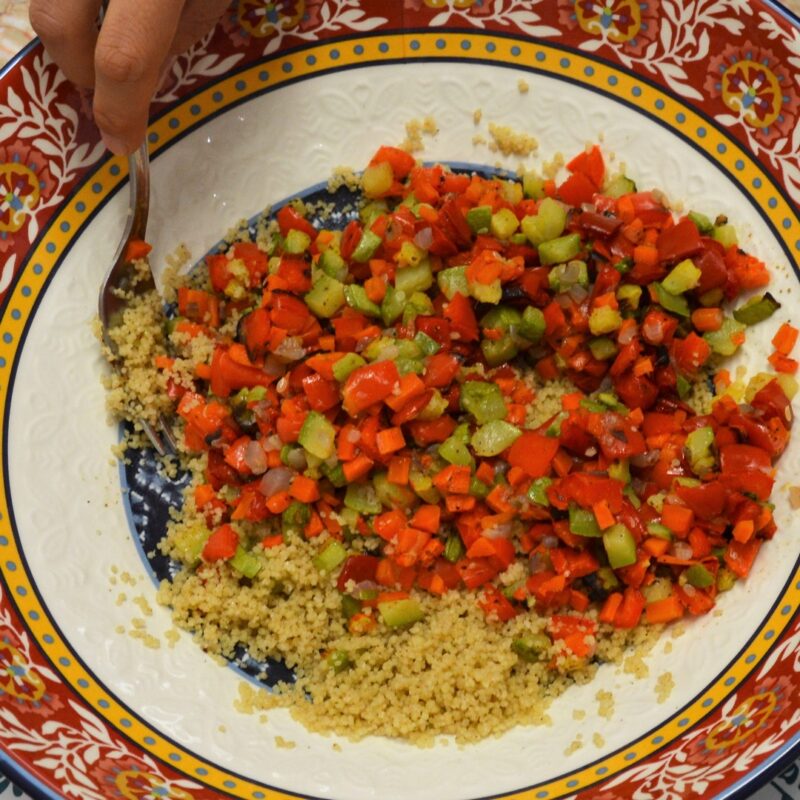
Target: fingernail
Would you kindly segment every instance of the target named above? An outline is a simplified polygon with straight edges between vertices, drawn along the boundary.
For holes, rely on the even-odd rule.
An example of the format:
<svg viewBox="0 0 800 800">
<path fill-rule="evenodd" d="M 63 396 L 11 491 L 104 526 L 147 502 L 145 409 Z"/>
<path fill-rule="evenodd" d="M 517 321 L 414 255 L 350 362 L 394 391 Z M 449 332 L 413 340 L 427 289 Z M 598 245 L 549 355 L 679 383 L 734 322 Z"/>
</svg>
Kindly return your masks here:
<svg viewBox="0 0 800 800">
<path fill-rule="evenodd" d="M 130 151 L 128 144 L 122 140 L 109 135 L 104 132 L 101 132 L 102 139 L 107 148 L 115 155 L 128 155 Z"/>
</svg>

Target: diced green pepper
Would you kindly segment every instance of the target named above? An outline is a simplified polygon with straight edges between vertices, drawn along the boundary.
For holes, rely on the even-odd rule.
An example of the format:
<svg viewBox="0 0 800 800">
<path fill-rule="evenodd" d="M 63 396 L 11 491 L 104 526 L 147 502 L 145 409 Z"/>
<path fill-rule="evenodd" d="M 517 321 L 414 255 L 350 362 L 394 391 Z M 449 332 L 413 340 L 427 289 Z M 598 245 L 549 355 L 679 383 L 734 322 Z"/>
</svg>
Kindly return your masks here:
<svg viewBox="0 0 800 800">
<path fill-rule="evenodd" d="M 438 450 L 438 454 L 446 461 L 451 464 L 462 466 L 471 466 L 474 462 L 471 454 L 467 446 L 459 437 L 452 435 L 439 445 Z"/>
<path fill-rule="evenodd" d="M 363 286 L 356 284 L 351 284 L 344 287 L 345 298 L 348 304 L 351 308 L 368 316 L 377 317 L 381 316 L 381 308 L 368 298 L 366 291 Z"/>
<path fill-rule="evenodd" d="M 717 573 L 717 591 L 722 592 L 729 591 L 736 584 L 737 576 L 733 572 L 726 567 L 722 566 Z"/>
<path fill-rule="evenodd" d="M 372 231 L 367 229 L 362 232 L 361 237 L 352 254 L 351 259 L 359 263 L 365 263 L 371 259 L 382 243 L 382 238 Z"/>
<path fill-rule="evenodd" d="M 714 469 L 716 462 L 712 449 L 715 439 L 714 429 L 709 426 L 704 426 L 690 432 L 686 438 L 685 445 L 691 468 L 695 475 L 701 476 Z"/>
<path fill-rule="evenodd" d="M 438 490 L 433 486 L 433 482 L 430 476 L 416 470 L 412 469 L 409 477 L 409 481 L 413 490 L 424 502 L 434 504 L 441 500 Z"/>
<path fill-rule="evenodd" d="M 636 542 L 630 530 L 624 524 L 618 523 L 605 530 L 602 535 L 604 547 L 611 567 L 616 569 L 631 565 L 637 562 L 636 547 Z"/>
<path fill-rule="evenodd" d="M 648 532 L 653 536 L 672 541 L 672 532 L 663 524 L 655 522 L 650 522 L 647 526 Z"/>
<path fill-rule="evenodd" d="M 538 251 L 540 262 L 544 265 L 560 264 L 575 258 L 580 253 L 581 247 L 581 236 L 577 233 L 573 233 L 543 242 L 538 247 Z"/>
<path fill-rule="evenodd" d="M 551 198 L 543 198 L 539 204 L 536 214 L 524 217 L 521 224 L 522 231 L 533 246 L 538 246 L 545 242 L 557 239 L 562 233 L 565 227 L 567 218 L 567 209 L 563 204 Z"/>
<path fill-rule="evenodd" d="M 592 511 L 580 507 L 574 504 L 570 504 L 569 509 L 569 530 L 574 534 L 586 537 L 600 537 L 602 532 Z"/>
<path fill-rule="evenodd" d="M 335 488 L 342 488 L 347 485 L 348 481 L 344 475 L 342 464 L 338 463 L 332 467 L 324 462 L 320 467 L 322 473 L 331 483 Z"/>
<path fill-rule="evenodd" d="M 676 265 L 663 280 L 661 284 L 663 290 L 673 295 L 680 295 L 696 287 L 700 280 L 702 273 L 700 269 L 696 267 L 690 259 L 685 259 Z"/>
<path fill-rule="evenodd" d="M 417 420 L 428 421 L 439 418 L 447 409 L 449 402 L 437 389 L 433 389 L 433 395 L 427 404 L 417 416 Z"/>
<path fill-rule="evenodd" d="M 257 556 L 252 553 L 248 552 L 240 545 L 238 545 L 235 553 L 229 562 L 234 569 L 245 577 L 251 579 L 260 571 L 262 565 Z"/>
<path fill-rule="evenodd" d="M 485 499 L 489 494 L 492 488 L 473 475 L 470 482 L 469 494 L 479 499 Z"/>
<path fill-rule="evenodd" d="M 341 598 L 342 610 L 343 616 L 348 620 L 356 614 L 360 612 L 362 608 L 362 604 L 360 600 L 350 595 L 344 594 Z"/>
<path fill-rule="evenodd" d="M 679 398 L 684 400 L 691 392 L 692 386 L 686 377 L 678 373 L 676 377 L 676 386 Z"/>
<path fill-rule="evenodd" d="M 631 479 L 630 467 L 628 459 L 625 458 L 611 463 L 608 468 L 609 477 L 619 481 L 624 484 L 630 483 Z"/>
<path fill-rule="evenodd" d="M 318 412 L 311 410 L 307 416 L 300 430 L 298 437 L 299 444 L 308 452 L 320 459 L 325 460 L 331 457 L 335 451 L 335 429 L 325 416 Z"/>
<path fill-rule="evenodd" d="M 342 382 L 346 380 L 349 375 L 355 370 L 366 365 L 366 361 L 363 357 L 356 353 L 348 352 L 334 363 L 332 369 L 334 377 L 338 382 Z"/>
<path fill-rule="evenodd" d="M 531 484 L 528 491 L 527 496 L 529 500 L 539 505 L 546 506 L 550 505 L 547 493 L 547 489 L 554 481 L 548 477 L 541 477 L 534 480 Z"/>
<path fill-rule="evenodd" d="M 361 514 L 380 514 L 383 510 L 383 506 L 373 486 L 368 483 L 352 483 L 348 485 L 345 495 L 344 502 L 345 506 Z"/>
<path fill-rule="evenodd" d="M 714 576 L 703 564 L 697 563 L 685 569 L 681 576 L 687 582 L 693 587 L 702 589 L 707 588 L 713 584 L 715 580 Z"/>
<path fill-rule="evenodd" d="M 503 241 L 507 240 L 515 233 L 519 226 L 519 221 L 513 211 L 508 208 L 501 208 L 491 216 L 490 231 L 496 238 Z"/>
<path fill-rule="evenodd" d="M 444 553 L 445 558 L 452 563 L 456 563 L 464 555 L 465 549 L 461 538 L 458 534 L 454 533 L 449 535 L 446 541 Z"/>
<path fill-rule="evenodd" d="M 658 302 L 664 309 L 680 316 L 686 317 L 690 317 L 690 308 L 687 300 L 681 295 L 676 295 L 669 292 L 658 282 L 652 282 L 649 287 L 655 294 Z"/>
<path fill-rule="evenodd" d="M 767 293 L 753 298 L 746 303 L 733 311 L 733 316 L 735 320 L 748 326 L 751 326 L 771 317 L 777 310 L 781 308 L 781 305 L 771 294 Z"/>
<path fill-rule="evenodd" d="M 721 327 L 716 331 L 710 331 L 703 334 L 703 337 L 710 346 L 713 352 L 726 357 L 734 355 L 741 345 L 743 339 L 742 335 L 745 330 L 746 325 L 730 317 L 725 317 Z"/>
<path fill-rule="evenodd" d="M 387 627 L 394 628 L 407 627 L 423 619 L 424 617 L 424 612 L 418 601 L 412 598 L 395 600 L 378 603 L 378 610 L 382 621 Z"/>
<path fill-rule="evenodd" d="M 353 667 L 353 663 L 347 651 L 340 649 L 332 651 L 328 655 L 326 661 L 329 667 L 335 674 L 339 674 Z"/>
<path fill-rule="evenodd" d="M 469 209 L 466 214 L 466 219 L 469 226 L 474 233 L 478 234 L 487 232 L 491 223 L 492 217 L 492 211 L 491 206 L 479 206 Z"/>
<path fill-rule="evenodd" d="M 457 266 L 452 268 L 444 269 L 437 273 L 437 282 L 440 289 L 448 300 L 452 300 L 455 294 L 459 293 L 466 298 L 469 296 L 469 289 L 466 274 L 466 266 Z"/>
<path fill-rule="evenodd" d="M 408 325 L 419 315 L 433 315 L 435 312 L 433 304 L 429 297 L 422 292 L 414 292 L 406 302 L 402 317 L 404 325 Z"/>
<path fill-rule="evenodd" d="M 520 429 L 503 420 L 496 419 L 478 428 L 471 438 L 471 444 L 474 451 L 478 456 L 485 457 L 495 456 L 507 449 L 522 433 Z"/>
<path fill-rule="evenodd" d="M 305 302 L 309 309 L 318 317 L 329 318 L 336 314 L 345 303 L 345 286 L 339 281 L 324 273 L 319 273 L 317 278 L 309 292 L 304 297 Z"/>
<path fill-rule="evenodd" d="M 348 274 L 347 264 L 340 254 L 330 247 L 320 254 L 318 265 L 322 271 L 330 277 L 340 282 L 344 281 Z"/>
<path fill-rule="evenodd" d="M 484 303 L 495 304 L 499 303 L 502 298 L 502 286 L 499 278 L 489 284 L 483 284 L 478 282 L 468 283 L 469 294 L 475 299 Z"/>
<path fill-rule="evenodd" d="M 499 386 L 497 384 L 480 381 L 467 381 L 461 386 L 460 399 L 461 408 L 472 415 L 478 424 L 484 424 L 493 420 L 505 418 L 508 409 Z"/>
<path fill-rule="evenodd" d="M 511 649 L 524 661 L 531 663 L 537 662 L 547 658 L 552 644 L 550 639 L 545 633 L 538 633 L 512 639 Z"/>
</svg>

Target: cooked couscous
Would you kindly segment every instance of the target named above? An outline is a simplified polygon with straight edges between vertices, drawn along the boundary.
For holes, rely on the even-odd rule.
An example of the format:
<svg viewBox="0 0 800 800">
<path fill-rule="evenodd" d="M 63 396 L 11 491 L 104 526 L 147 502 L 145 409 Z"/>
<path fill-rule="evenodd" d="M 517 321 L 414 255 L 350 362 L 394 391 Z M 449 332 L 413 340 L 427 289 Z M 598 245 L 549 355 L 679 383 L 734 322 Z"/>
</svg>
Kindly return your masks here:
<svg viewBox="0 0 800 800">
<path fill-rule="evenodd" d="M 172 582 L 163 582 L 158 597 L 207 652 L 230 659 L 242 645 L 255 660 L 281 659 L 297 677 L 267 693 L 244 684 L 237 708 L 254 712 L 285 705 L 310 729 L 351 736 L 384 735 L 425 743 L 444 733 L 474 741 L 522 724 L 548 724 L 547 704 L 574 683 L 590 681 L 599 664 L 626 658 L 626 672 L 647 674 L 642 658 L 664 623 L 711 610 L 716 594 L 746 576 L 761 544 L 776 532 L 768 506 L 772 463 L 786 445 L 791 417 L 789 368 L 753 379 L 748 406 L 737 406 L 718 373 L 713 397 L 707 377 L 743 343 L 747 326 L 768 318 L 778 306 L 769 294 L 743 304 L 730 317 L 721 303 L 767 283 L 764 265 L 739 250 L 728 222 L 710 223 L 702 214 L 675 217 L 653 192 L 640 192 L 627 176 L 607 177 L 600 150 L 590 148 L 569 163 L 563 182 L 526 172 L 519 181 L 455 174 L 442 167 L 422 167 L 401 149 L 382 147 L 363 174 L 361 211 L 341 231 L 313 225 L 306 212 L 330 213 L 329 205 L 287 205 L 254 227 L 238 226 L 223 249 L 177 283 L 171 318 L 165 324 L 159 296 L 134 297 L 115 338 L 117 371 L 109 380 L 109 404 L 116 415 L 133 423 L 173 412 L 181 462 L 194 476 L 160 549 L 182 567 Z M 776 337 L 776 352 L 787 361 L 793 340 L 785 325 Z M 599 690 L 597 715 L 611 717 L 614 696 Z M 659 703 L 672 690 L 671 674 L 658 680 Z M 513 152 L 530 151 L 536 141 L 513 138 Z M 133 630 L 147 641 L 144 619 Z"/>
</svg>

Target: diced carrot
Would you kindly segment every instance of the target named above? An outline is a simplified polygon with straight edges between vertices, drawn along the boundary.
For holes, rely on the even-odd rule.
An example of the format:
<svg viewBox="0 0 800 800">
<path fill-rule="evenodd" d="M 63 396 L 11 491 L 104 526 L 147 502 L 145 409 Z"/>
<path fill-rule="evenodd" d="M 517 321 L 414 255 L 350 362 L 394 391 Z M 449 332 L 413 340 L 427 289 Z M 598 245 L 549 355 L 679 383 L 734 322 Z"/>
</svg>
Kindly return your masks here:
<svg viewBox="0 0 800 800">
<path fill-rule="evenodd" d="M 449 513 L 460 513 L 470 511 L 476 506 L 476 499 L 474 496 L 461 494 L 463 495 L 448 495 L 445 499 L 445 506 Z"/>
<path fill-rule="evenodd" d="M 709 332 L 719 330 L 722 326 L 724 315 L 721 309 L 716 307 L 712 308 L 699 308 L 692 312 L 691 319 L 693 325 L 697 331 L 704 332 Z"/>
<path fill-rule="evenodd" d="M 487 558 L 495 554 L 495 549 L 491 540 L 480 535 L 469 548 L 466 553 L 467 558 Z"/>
<path fill-rule="evenodd" d="M 409 481 L 411 462 L 411 458 L 407 456 L 395 456 L 389 462 L 388 467 L 387 478 L 389 482 L 398 485 L 407 485 Z"/>
<path fill-rule="evenodd" d="M 497 484 L 486 497 L 486 503 L 494 510 L 500 513 L 513 511 L 513 508 L 509 502 L 510 493 L 509 489 L 501 484 Z"/>
<path fill-rule="evenodd" d="M 644 358 L 641 358 L 636 361 L 633 368 L 633 374 L 638 377 L 652 373 L 654 371 L 654 367 L 652 361 L 648 356 Z"/>
<path fill-rule="evenodd" d="M 771 363 L 776 371 L 785 374 L 795 374 L 798 369 L 798 360 L 783 355 L 777 352 L 771 354 L 768 358 L 769 363 Z"/>
<path fill-rule="evenodd" d="M 267 508 L 274 514 L 280 514 L 288 508 L 292 501 L 291 497 L 288 491 L 283 491 L 275 494 L 268 498 L 266 502 Z"/>
<path fill-rule="evenodd" d="M 560 447 L 553 460 L 553 467 L 558 476 L 562 477 L 568 474 L 572 469 L 574 465 L 574 461 L 567 451 Z"/>
<path fill-rule="evenodd" d="M 343 470 L 344 476 L 348 482 L 353 482 L 368 474 L 375 462 L 365 455 L 362 454 L 343 464 Z"/>
<path fill-rule="evenodd" d="M 653 624 L 663 624 L 681 618 L 684 614 L 684 608 L 677 596 L 673 594 L 665 598 L 647 604 L 645 608 L 645 616 L 648 623 Z"/>
<path fill-rule="evenodd" d="M 735 540 L 741 543 L 746 543 L 753 537 L 755 530 L 754 520 L 746 519 L 745 520 L 741 520 L 735 524 L 732 531 L 732 535 Z"/>
<path fill-rule="evenodd" d="M 443 493 L 462 494 L 468 494 L 471 477 L 470 470 L 468 466 L 448 465 L 437 474 L 433 479 L 433 485 Z"/>
<path fill-rule="evenodd" d="M 157 355 L 154 359 L 154 365 L 157 369 L 166 370 L 171 369 L 175 362 L 174 358 L 164 355 Z"/>
<path fill-rule="evenodd" d="M 387 285 L 386 281 L 378 277 L 372 277 L 366 280 L 365 280 L 363 285 L 367 295 L 368 299 L 377 304 L 381 303 L 387 291 Z"/>
<path fill-rule="evenodd" d="M 598 615 L 599 621 L 608 624 L 613 624 L 614 619 L 618 610 L 622 603 L 623 595 L 619 592 L 612 592 L 606 599 Z"/>
<path fill-rule="evenodd" d="M 674 533 L 679 534 L 687 534 L 692 526 L 694 519 L 694 513 L 690 508 L 674 503 L 663 503 L 661 522 Z"/>
<path fill-rule="evenodd" d="M 386 405 L 394 411 L 398 411 L 409 401 L 424 394 L 427 389 L 426 385 L 416 373 L 409 372 L 400 379 L 399 385 L 396 393 L 391 395 L 384 401 Z"/>
<path fill-rule="evenodd" d="M 489 485 L 493 484 L 495 475 L 494 469 L 488 461 L 482 461 L 476 471 L 476 478 L 486 484 Z"/>
<path fill-rule="evenodd" d="M 127 245 L 125 253 L 125 261 L 131 262 L 137 260 L 145 258 L 152 250 L 152 245 L 143 240 L 133 239 Z"/>
<path fill-rule="evenodd" d="M 215 498 L 216 494 L 211 484 L 200 484 L 195 487 L 194 494 L 195 504 L 197 508 L 201 508 Z"/>
<path fill-rule="evenodd" d="M 598 524 L 601 529 L 604 530 L 612 526 L 616 523 L 616 520 L 610 509 L 606 500 L 603 499 L 593 504 L 592 509 Z"/>
<path fill-rule="evenodd" d="M 790 354 L 796 343 L 800 332 L 796 327 L 784 321 L 778 330 L 772 340 L 772 344 L 777 352 L 782 355 L 787 356 Z"/>
<path fill-rule="evenodd" d="M 413 527 L 433 533 L 437 533 L 440 526 L 441 512 L 439 506 L 429 504 L 425 504 L 418 507 L 413 517 L 411 518 L 410 523 Z"/>
<path fill-rule="evenodd" d="M 633 259 L 635 264 L 646 268 L 652 268 L 657 266 L 659 262 L 659 255 L 657 247 L 647 244 L 634 246 L 633 253 Z"/>
<path fill-rule="evenodd" d="M 211 365 L 203 363 L 197 363 L 194 370 L 196 377 L 202 380 L 210 380 L 212 374 Z"/>
<path fill-rule="evenodd" d="M 311 503 L 319 499 L 320 495 L 317 481 L 302 475 L 297 475 L 292 482 L 289 491 L 290 496 L 301 502 L 307 503 Z"/>
<path fill-rule="evenodd" d="M 403 448 L 406 444 L 401 427 L 391 427 L 379 431 L 376 438 L 378 450 L 381 455 L 387 455 Z"/>
<path fill-rule="evenodd" d="M 649 554 L 655 557 L 657 557 L 665 554 L 669 548 L 670 544 L 668 539 L 655 536 L 645 538 L 642 544 L 642 548 Z"/>
<path fill-rule="evenodd" d="M 311 517 L 304 530 L 304 534 L 306 538 L 312 538 L 318 535 L 324 531 L 325 527 L 319 515 L 316 511 L 312 511 Z"/>
</svg>

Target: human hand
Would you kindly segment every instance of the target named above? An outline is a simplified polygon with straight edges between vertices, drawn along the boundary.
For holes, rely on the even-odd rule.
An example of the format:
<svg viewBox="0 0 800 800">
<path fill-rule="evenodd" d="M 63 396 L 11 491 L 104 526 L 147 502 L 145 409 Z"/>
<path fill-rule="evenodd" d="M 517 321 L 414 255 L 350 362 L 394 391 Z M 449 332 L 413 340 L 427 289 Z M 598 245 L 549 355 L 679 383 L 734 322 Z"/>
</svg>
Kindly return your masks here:
<svg viewBox="0 0 800 800">
<path fill-rule="evenodd" d="M 52 57 L 70 80 L 80 86 L 94 88 L 94 117 L 106 145 L 114 154 L 125 155 L 134 151 L 144 139 L 150 102 L 173 56 L 183 52 L 212 28 L 228 4 L 228 0 L 110 0 L 100 30 L 96 23 L 102 0 L 31 0 L 30 11 L 31 24 Z"/>
</svg>

